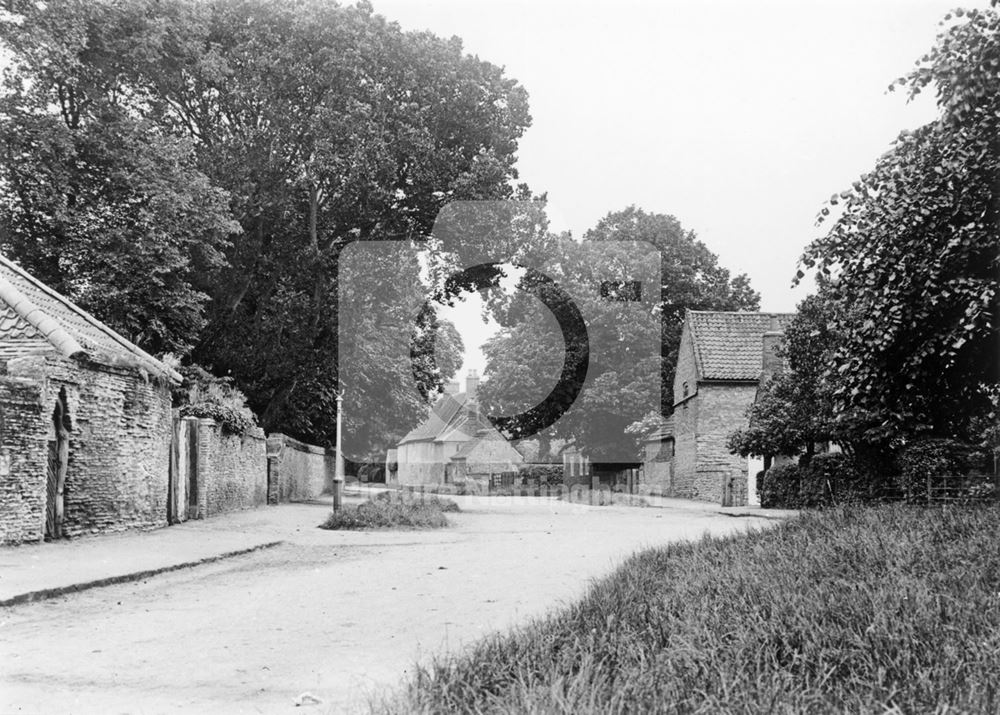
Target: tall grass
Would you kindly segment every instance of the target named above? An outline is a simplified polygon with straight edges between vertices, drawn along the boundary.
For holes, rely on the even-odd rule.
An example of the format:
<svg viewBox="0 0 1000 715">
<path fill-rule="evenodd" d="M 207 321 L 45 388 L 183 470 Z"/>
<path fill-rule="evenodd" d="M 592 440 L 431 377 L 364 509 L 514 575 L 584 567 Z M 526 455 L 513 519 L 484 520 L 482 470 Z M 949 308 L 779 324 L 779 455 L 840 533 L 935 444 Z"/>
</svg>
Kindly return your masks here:
<svg viewBox="0 0 1000 715">
<path fill-rule="evenodd" d="M 429 495 L 404 494 L 397 492 L 384 492 L 358 505 L 345 505 L 341 510 L 331 514 L 319 528 L 334 530 L 351 530 L 401 527 L 408 528 L 438 528 L 450 525 L 444 513 L 460 511 L 458 505 L 453 501 Z"/>
<path fill-rule="evenodd" d="M 695 713 L 906 712 L 997 712 L 1000 667 L 1000 513 L 994 508 L 923 509 L 889 506 L 811 513 L 771 530 L 650 550 L 633 557 L 612 576 L 597 583 L 579 603 L 509 634 L 488 639 L 461 656 L 447 657 L 420 671 L 395 700 L 375 706 L 381 712 L 484 712 L 577 713 L 676 712 Z"/>
</svg>

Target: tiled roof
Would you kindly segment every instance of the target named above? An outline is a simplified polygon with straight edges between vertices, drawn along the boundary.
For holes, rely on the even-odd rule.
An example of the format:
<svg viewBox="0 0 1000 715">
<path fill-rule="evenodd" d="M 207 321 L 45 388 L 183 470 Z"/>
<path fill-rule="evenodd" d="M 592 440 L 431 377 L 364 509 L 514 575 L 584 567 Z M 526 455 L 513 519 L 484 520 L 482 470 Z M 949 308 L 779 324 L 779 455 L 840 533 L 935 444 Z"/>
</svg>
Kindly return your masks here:
<svg viewBox="0 0 1000 715">
<path fill-rule="evenodd" d="M 23 353 L 23 348 L 49 346 L 65 357 L 86 356 L 97 361 L 132 365 L 176 382 L 182 379 L 177 372 L 139 348 L 66 298 L 43 284 L 5 257 L 0 256 L 0 356 L 9 357 Z"/>
<path fill-rule="evenodd" d="M 775 328 L 782 332 L 794 317 L 793 313 L 729 312 L 715 311 L 688 311 L 686 317 L 692 337 L 699 380 L 720 380 L 757 381 L 761 375 L 763 350 L 762 335 Z"/>
<path fill-rule="evenodd" d="M 460 393 L 456 394 L 445 394 L 432 406 L 430 416 L 422 423 L 404 436 L 400 444 L 416 441 L 433 440 L 443 433 L 467 401 L 467 393 Z"/>
</svg>

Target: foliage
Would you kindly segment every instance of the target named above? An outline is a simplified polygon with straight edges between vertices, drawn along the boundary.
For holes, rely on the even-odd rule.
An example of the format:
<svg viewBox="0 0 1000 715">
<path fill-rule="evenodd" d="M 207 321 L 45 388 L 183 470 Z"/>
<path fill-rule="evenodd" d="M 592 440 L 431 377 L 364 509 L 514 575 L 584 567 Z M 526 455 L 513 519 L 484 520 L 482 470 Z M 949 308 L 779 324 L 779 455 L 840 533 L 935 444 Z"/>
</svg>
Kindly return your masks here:
<svg viewBox="0 0 1000 715">
<path fill-rule="evenodd" d="M 911 97 L 934 84 L 940 113 L 939 119 L 913 132 L 903 132 L 885 155 L 849 189 L 831 198 L 820 219 L 840 211 L 828 234 L 809 245 L 801 261 L 805 269 L 815 267 L 824 282 L 826 298 L 835 305 L 834 329 L 842 336 L 829 371 L 837 414 L 854 421 L 859 438 L 882 444 L 920 434 L 968 438 L 972 420 L 994 411 L 988 396 L 1000 381 L 1000 290 L 997 279 L 1000 266 L 998 174 L 1000 170 L 1000 22 L 994 1 L 988 10 L 956 11 L 957 21 L 948 16 L 936 44 L 912 72 L 892 85 L 907 89 Z"/>
<path fill-rule="evenodd" d="M 435 496 L 390 491 L 384 492 L 358 505 L 344 505 L 341 510 L 330 515 L 320 528 L 332 530 L 349 530 L 395 528 L 440 528 L 450 525 L 444 513 L 460 511 L 458 505 L 453 501 Z"/>
<path fill-rule="evenodd" d="M 802 481 L 802 469 L 796 464 L 782 464 L 773 467 L 764 472 L 763 483 L 760 487 L 760 499 L 762 508 L 782 508 L 795 509 L 802 506 L 800 494 Z"/>
<path fill-rule="evenodd" d="M 852 455 L 841 453 L 824 453 L 815 455 L 803 469 L 800 495 L 802 506 L 808 507 L 838 505 L 862 503 L 871 499 L 878 480 L 876 475 L 866 472 Z"/>
<path fill-rule="evenodd" d="M 0 105 L 0 250 L 38 277 L 150 352 L 186 352 L 194 345 L 206 321 L 207 292 L 225 262 L 223 252 L 240 228 L 230 215 L 228 190 L 213 184 L 199 167 L 191 141 L 173 134 L 144 117 L 145 98 L 134 92 L 133 58 L 139 47 L 156 41 L 157 30 L 144 12 L 143 3 L 52 3 L 49 11 L 39 10 L 41 3 L 14 3 L 28 14 L 21 24 L 0 23 L 0 48 L 11 52 L 11 61 L 4 71 Z"/>
<path fill-rule="evenodd" d="M 537 483 L 541 486 L 558 485 L 563 484 L 564 470 L 561 465 L 537 464 L 528 464 L 520 468 L 519 474 L 525 482 Z"/>
<path fill-rule="evenodd" d="M 591 345 L 615 346 L 604 354 L 591 353 L 584 388 L 571 410 L 548 431 L 549 439 L 562 438 L 586 445 L 589 456 L 595 461 L 634 462 L 640 436 L 625 431 L 652 409 L 669 412 L 672 403 L 669 395 L 685 309 L 757 309 L 760 297 L 750 289 L 746 276 L 731 277 L 713 254 L 672 216 L 653 214 L 631 207 L 604 217 L 579 243 L 562 235 L 543 246 L 555 278 L 566 289 L 585 317 Z M 487 380 L 480 389 L 482 402 L 492 414 L 514 415 L 531 407 L 556 385 L 567 353 L 573 360 L 583 348 L 573 341 L 568 346 L 553 315 L 526 291 L 522 291 L 508 310 L 497 315 L 502 330 L 485 344 Z M 642 241 L 658 249 L 662 257 L 657 285 L 652 292 L 659 330 L 646 331 L 625 302 L 609 300 L 592 289 L 614 271 L 620 281 L 632 280 L 629 252 L 622 246 Z M 539 425 L 530 421 L 516 426 L 522 436 L 531 435 Z"/>
<path fill-rule="evenodd" d="M 902 448 L 897 458 L 900 473 L 904 486 L 921 487 L 928 477 L 955 476 L 985 471 L 986 465 L 986 456 L 981 449 L 974 445 L 947 438 L 923 438 L 909 443 Z"/>
<path fill-rule="evenodd" d="M 178 368 L 184 378 L 182 385 L 173 389 L 173 403 L 180 408 L 181 417 L 197 417 L 213 419 L 221 425 L 224 430 L 234 434 L 244 434 L 257 426 L 256 416 L 246 404 L 246 396 L 234 386 L 231 378 L 221 378 L 213 375 L 197 364 Z"/>
<path fill-rule="evenodd" d="M 837 342 L 830 328 L 832 320 L 832 305 L 821 296 L 813 295 L 801 302 L 794 318 L 784 332 L 779 354 L 787 366 L 762 385 L 755 401 L 747 410 L 748 426 L 730 434 L 727 444 L 730 450 L 742 456 L 755 455 L 780 455 L 793 456 L 803 452 L 811 457 L 817 443 L 829 441 L 841 436 L 835 428 L 831 385 L 825 371 Z"/>
<path fill-rule="evenodd" d="M 193 359 L 219 373 L 232 375 L 269 431 L 278 429 L 316 444 L 331 444 L 336 416 L 338 260 L 344 245 L 356 240 L 425 239 L 441 206 L 456 199 L 505 199 L 513 195 L 517 141 L 530 122 L 525 91 L 500 68 L 463 53 L 460 41 L 404 30 L 376 15 L 368 2 L 345 7 L 325 0 L 153 0 L 38 3 L 14 0 L 21 24 L 2 28 L 2 40 L 12 49 L 20 72 L 31 77 L 5 105 L 1 128 L 20 166 L 43 170 L 25 199 L 14 184 L 33 177 L 8 169 L 0 191 L 8 218 L 3 243 L 14 246 L 27 267 L 61 290 L 74 285 L 99 313 L 104 284 L 130 286 L 127 300 L 108 299 L 103 318 L 131 303 L 143 310 L 111 321 L 113 325 L 156 330 L 159 337 L 139 341 L 148 347 L 193 348 Z M 87 199 L 79 212 L 61 211 L 76 193 Z M 49 125 L 77 121 L 81 126 L 57 131 Z M 40 233 L 31 221 L 52 225 Z"/>
<path fill-rule="evenodd" d="M 996 606 L 1000 582 L 1000 549 L 994 536 L 1000 526 L 1000 512 L 990 509 L 918 510 L 896 506 L 871 509 L 835 509 L 806 514 L 772 529 L 643 551 L 593 586 L 581 600 L 511 632 L 491 636 L 470 649 L 420 667 L 396 699 L 374 705 L 373 711 L 386 713 L 491 712 L 595 713 L 667 711 L 676 712 L 996 712 L 995 673 L 1000 666 L 1000 610 Z"/>
</svg>

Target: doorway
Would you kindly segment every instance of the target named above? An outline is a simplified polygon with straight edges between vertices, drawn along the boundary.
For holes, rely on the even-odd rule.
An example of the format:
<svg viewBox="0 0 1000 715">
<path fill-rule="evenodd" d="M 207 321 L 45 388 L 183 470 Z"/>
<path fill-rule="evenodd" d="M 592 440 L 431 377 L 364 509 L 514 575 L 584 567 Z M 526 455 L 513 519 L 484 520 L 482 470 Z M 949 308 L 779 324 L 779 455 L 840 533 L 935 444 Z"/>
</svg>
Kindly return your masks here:
<svg viewBox="0 0 1000 715">
<path fill-rule="evenodd" d="M 65 499 L 65 488 L 68 464 L 70 424 L 65 389 L 61 389 L 52 414 L 52 438 L 48 443 L 45 540 L 61 539 L 64 535 Z"/>
</svg>

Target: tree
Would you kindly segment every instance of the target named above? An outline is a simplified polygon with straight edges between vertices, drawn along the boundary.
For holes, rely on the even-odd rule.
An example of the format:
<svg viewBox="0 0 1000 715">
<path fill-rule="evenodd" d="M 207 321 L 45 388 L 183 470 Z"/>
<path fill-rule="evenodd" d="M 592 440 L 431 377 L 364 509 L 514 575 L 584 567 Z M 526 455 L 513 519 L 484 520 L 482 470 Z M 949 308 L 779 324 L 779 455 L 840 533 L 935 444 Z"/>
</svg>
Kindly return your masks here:
<svg viewBox="0 0 1000 715">
<path fill-rule="evenodd" d="M 246 393 L 263 426 L 325 445 L 333 440 L 338 378 L 337 331 L 338 260 L 343 247 L 354 240 L 425 239 L 441 206 L 462 198 L 506 199 L 514 194 L 516 142 L 530 122 L 525 91 L 500 68 L 463 53 L 460 41 L 405 31 L 375 14 L 367 2 L 345 7 L 322 0 L 137 0 L 127 3 L 98 0 L 92 3 L 17 3 L 24 22 L 6 35 L 24 65 L 55 88 L 46 101 L 58 103 L 58 88 L 100 87 L 124 107 L 122 113 L 168 143 L 191 149 L 191 169 L 206 177 L 208 188 L 228 197 L 228 212 L 242 230 L 230 234 L 224 264 L 195 272 L 190 281 L 209 294 L 206 327 L 199 332 L 191 356 L 196 361 L 230 377 Z M 182 196 L 169 203 L 206 218 L 193 202 Z M 120 166 L 117 156 L 100 153 L 110 171 Z M 114 206 L 125 211 L 131 205 L 126 197 Z M 193 175 L 181 185 L 200 186 Z M 36 42 L 21 41 L 22 29 Z M 37 235 L 24 219 L 25 232 Z M 36 259 L 25 250 L 27 264 Z"/>
<path fill-rule="evenodd" d="M 638 436 L 625 430 L 651 411 L 668 415 L 672 410 L 670 393 L 685 308 L 730 310 L 757 309 L 760 297 L 750 289 L 746 276 L 731 278 L 729 272 L 718 265 L 718 259 L 689 231 L 685 231 L 675 218 L 630 207 L 607 216 L 578 243 L 566 236 L 545 245 L 554 278 L 563 284 L 586 318 L 591 343 L 610 347 L 603 355 L 591 354 L 583 389 L 576 399 L 580 407 L 557 422 L 553 430 L 539 436 L 573 440 L 584 448 L 594 462 L 636 462 Z M 550 312 L 532 298 L 530 286 L 509 312 L 498 316 L 502 329 L 485 347 L 488 379 L 481 389 L 483 401 L 492 414 L 512 414 L 525 410 L 557 384 L 566 351 L 572 360 L 580 345 L 567 344 Z M 652 292 L 648 294 L 653 330 L 647 331 L 641 318 L 630 310 L 629 292 L 635 277 L 636 242 L 648 243 L 661 253 L 660 265 L 652 267 Z M 531 436 L 538 424 L 517 424 L 519 436 Z M 604 283 L 603 293 L 593 288 Z M 661 392 L 660 379 L 667 388 Z"/>
<path fill-rule="evenodd" d="M 0 248 L 53 288 L 60 291 L 151 352 L 188 352 L 206 321 L 207 290 L 224 264 L 223 252 L 239 227 L 229 216 L 229 193 L 212 184 L 197 166 L 191 142 L 167 133 L 140 115 L 141 101 L 130 92 L 127 46 L 135 50 L 151 40 L 136 8 L 120 7 L 113 21 L 92 5 L 73 5 L 73 18 L 34 12 L 22 24 L 0 23 L 0 44 L 12 52 L 12 63 L 5 71 L 0 110 Z M 119 25 L 136 20 L 138 29 L 123 44 L 116 41 Z"/>
<path fill-rule="evenodd" d="M 827 382 L 826 367 L 837 344 L 837 336 L 829 329 L 832 322 L 832 306 L 815 294 L 801 302 L 795 316 L 785 331 L 779 351 L 784 367 L 760 387 L 756 400 L 747 410 L 748 426 L 730 434 L 728 445 L 732 452 L 745 457 L 753 454 L 767 457 L 779 455 L 792 456 L 803 454 L 807 462 L 814 453 L 818 443 L 838 440 L 842 436 L 836 429 L 833 411 L 832 386 Z"/>
<path fill-rule="evenodd" d="M 919 434 L 967 438 L 977 419 L 993 414 L 990 395 L 1000 380 L 1000 293 L 997 280 L 1000 265 L 998 177 L 1000 173 L 1000 23 L 995 0 L 989 10 L 956 11 L 957 23 L 947 16 L 935 47 L 919 61 L 915 69 L 892 86 L 907 88 L 911 97 L 935 85 L 940 118 L 913 132 L 904 132 L 869 172 L 823 207 L 819 221 L 841 210 L 826 236 L 813 241 L 801 259 L 803 269 L 815 268 L 825 280 L 824 298 L 834 306 L 833 329 L 842 336 L 828 369 L 838 419 L 855 423 L 859 438 L 887 445 L 896 440 Z"/>
</svg>

